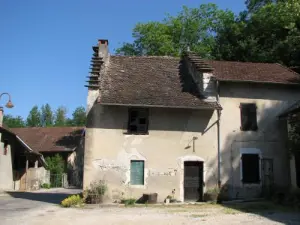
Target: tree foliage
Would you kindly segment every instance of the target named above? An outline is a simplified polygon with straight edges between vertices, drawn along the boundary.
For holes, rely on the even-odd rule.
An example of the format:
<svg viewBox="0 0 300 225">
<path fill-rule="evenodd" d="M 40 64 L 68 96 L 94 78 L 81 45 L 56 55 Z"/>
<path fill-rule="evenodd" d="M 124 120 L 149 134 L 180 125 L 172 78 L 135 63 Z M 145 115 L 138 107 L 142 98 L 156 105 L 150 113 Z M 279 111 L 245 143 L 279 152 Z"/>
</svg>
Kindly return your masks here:
<svg viewBox="0 0 300 225">
<path fill-rule="evenodd" d="M 57 154 L 51 157 L 46 157 L 45 160 L 47 164 L 47 168 L 51 173 L 52 174 L 61 174 L 65 172 L 66 166 L 64 161 L 61 155 Z"/>
<path fill-rule="evenodd" d="M 21 116 L 4 115 L 3 119 L 3 123 L 10 128 L 25 127 L 42 127 L 63 126 L 85 126 L 86 121 L 86 117 L 85 108 L 81 106 L 76 108 L 73 112 L 71 118 L 67 118 L 67 109 L 64 107 L 58 107 L 54 112 L 49 104 L 44 104 L 39 110 L 39 106 L 34 106 L 30 111 L 25 122 Z"/>
<path fill-rule="evenodd" d="M 49 104 L 48 104 L 41 106 L 41 120 L 42 126 L 47 127 L 49 127 L 53 125 L 53 122 L 54 118 L 52 110 Z"/>
<path fill-rule="evenodd" d="M 72 125 L 77 126 L 84 126 L 86 123 L 86 112 L 84 107 L 77 107 L 73 113 L 72 115 L 73 117 L 72 121 Z"/>
<path fill-rule="evenodd" d="M 235 15 L 230 10 L 221 10 L 214 4 L 203 4 L 196 8 L 191 8 L 185 7 L 175 16 L 167 15 L 164 20 L 144 23 L 138 23 L 133 30 L 133 34 L 134 41 L 131 43 L 125 43 L 120 48 L 116 50 L 116 54 L 127 55 L 159 55 L 179 56 L 182 51 L 189 49 L 197 53 L 205 58 L 210 58 L 222 60 L 248 61 L 255 62 L 269 62 L 280 63 L 292 67 L 300 66 L 300 2 L 297 0 L 246 0 L 247 10 Z"/>
<path fill-rule="evenodd" d="M 65 107 L 61 106 L 59 107 L 58 107 L 56 111 L 55 116 L 54 126 L 59 127 L 65 126 L 67 122 L 67 117 L 66 115 L 67 111 Z"/>
<path fill-rule="evenodd" d="M 41 114 L 39 110 L 37 105 L 33 107 L 29 113 L 29 115 L 28 115 L 26 123 L 28 127 L 40 127 L 41 125 Z"/>
<path fill-rule="evenodd" d="M 161 56 L 165 55 L 174 56 L 179 56 L 182 51 L 189 48 L 193 51 L 197 52 L 204 57 L 211 57 L 211 52 L 215 44 L 214 34 L 225 21 L 234 19 L 234 14 L 230 11 L 221 10 L 214 4 L 203 4 L 198 8 L 191 8 L 185 7 L 175 16 L 167 15 L 163 21 L 159 22 L 138 23 L 133 30 L 133 38 L 135 39 L 133 43 L 124 43 L 122 47 L 116 50 L 116 54 L 127 55 L 157 55 Z"/>
<path fill-rule="evenodd" d="M 25 122 L 21 116 L 18 116 L 14 117 L 10 115 L 4 115 L 3 119 L 3 123 L 10 128 L 26 127 L 25 126 Z"/>
</svg>

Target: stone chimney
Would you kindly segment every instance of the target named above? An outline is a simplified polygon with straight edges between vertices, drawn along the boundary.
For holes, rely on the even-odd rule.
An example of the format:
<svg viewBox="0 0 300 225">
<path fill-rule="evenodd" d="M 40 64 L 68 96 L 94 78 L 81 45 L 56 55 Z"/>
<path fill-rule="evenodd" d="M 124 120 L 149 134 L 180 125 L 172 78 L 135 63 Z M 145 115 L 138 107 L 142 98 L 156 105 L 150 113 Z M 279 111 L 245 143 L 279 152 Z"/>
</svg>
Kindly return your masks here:
<svg viewBox="0 0 300 225">
<path fill-rule="evenodd" d="M 109 63 L 109 55 L 108 40 L 106 39 L 99 39 L 97 45 L 93 47 L 93 54 L 91 60 L 91 65 L 90 69 L 89 76 L 87 76 L 88 80 L 86 81 L 88 84 L 84 86 L 88 88 L 87 105 L 87 109 L 86 107 L 87 115 L 93 107 L 96 101 L 100 98 L 101 80 L 102 75 L 104 74 Z"/>
<path fill-rule="evenodd" d="M 101 58 L 105 58 L 107 57 L 109 53 L 108 46 L 108 40 L 104 39 L 99 39 L 98 42 L 98 56 Z"/>
</svg>

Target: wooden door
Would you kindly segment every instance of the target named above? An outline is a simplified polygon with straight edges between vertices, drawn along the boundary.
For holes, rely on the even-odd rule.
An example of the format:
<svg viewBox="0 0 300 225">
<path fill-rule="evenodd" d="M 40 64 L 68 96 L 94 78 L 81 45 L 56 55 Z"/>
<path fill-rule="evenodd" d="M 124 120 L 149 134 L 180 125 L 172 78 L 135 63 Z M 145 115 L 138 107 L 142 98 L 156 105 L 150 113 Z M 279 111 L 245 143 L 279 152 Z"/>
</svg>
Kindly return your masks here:
<svg viewBox="0 0 300 225">
<path fill-rule="evenodd" d="M 203 193 L 203 162 L 191 161 L 186 161 L 188 162 L 184 162 L 184 200 L 187 201 L 202 201 Z"/>
<path fill-rule="evenodd" d="M 264 197 L 271 197 L 273 193 L 272 194 L 273 184 L 273 159 L 268 159 L 264 158 L 266 159 L 262 159 L 262 190 Z"/>
</svg>

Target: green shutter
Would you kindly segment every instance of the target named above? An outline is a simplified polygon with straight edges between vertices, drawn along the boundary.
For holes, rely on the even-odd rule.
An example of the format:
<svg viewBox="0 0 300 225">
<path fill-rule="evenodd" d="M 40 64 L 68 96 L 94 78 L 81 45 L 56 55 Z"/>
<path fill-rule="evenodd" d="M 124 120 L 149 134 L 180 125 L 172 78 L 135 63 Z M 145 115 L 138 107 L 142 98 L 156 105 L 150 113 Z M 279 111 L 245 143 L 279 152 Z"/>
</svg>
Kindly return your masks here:
<svg viewBox="0 0 300 225">
<path fill-rule="evenodd" d="M 131 169 L 130 167 L 131 173 L 131 185 L 144 185 L 144 161 L 131 161 Z"/>
</svg>

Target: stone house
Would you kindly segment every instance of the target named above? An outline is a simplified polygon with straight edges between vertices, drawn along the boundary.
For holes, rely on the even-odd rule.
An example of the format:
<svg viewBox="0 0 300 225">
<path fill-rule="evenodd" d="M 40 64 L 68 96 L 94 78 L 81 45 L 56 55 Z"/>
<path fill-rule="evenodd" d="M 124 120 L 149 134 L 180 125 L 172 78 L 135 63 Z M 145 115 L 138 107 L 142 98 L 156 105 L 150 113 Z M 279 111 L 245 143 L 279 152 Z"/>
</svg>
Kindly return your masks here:
<svg viewBox="0 0 300 225">
<path fill-rule="evenodd" d="M 48 157 L 52 157 L 58 154 L 62 157 L 65 163 L 67 174 L 67 179 L 68 183 L 65 185 L 72 186 L 82 187 L 83 171 L 83 156 L 84 134 L 84 127 L 27 127 L 25 128 L 11 128 L 12 133 L 13 132 L 23 139 L 27 144 L 29 146 L 37 152 L 43 155 L 44 158 Z M 55 174 L 50 175 L 55 177 Z"/>
<path fill-rule="evenodd" d="M 271 194 L 273 190 L 290 188 L 289 158 L 286 143 L 286 124 L 277 116 L 300 98 L 300 78 L 298 74 L 279 64 L 234 62 L 203 60 L 194 53 L 188 52 L 181 57 L 143 56 L 115 56 L 108 54 L 108 40 L 99 40 L 98 45 L 94 47 L 90 74 L 88 82 L 87 111 L 87 125 L 85 133 L 84 176 L 83 184 L 86 189 L 93 181 L 104 179 L 108 185 L 108 197 L 114 201 L 124 197 L 140 198 L 144 193 L 158 193 L 158 200 L 162 201 L 173 193 L 175 198 L 180 201 L 201 201 L 205 192 L 211 191 L 217 187 L 222 187 L 223 196 L 231 199 L 256 197 Z"/>
</svg>

